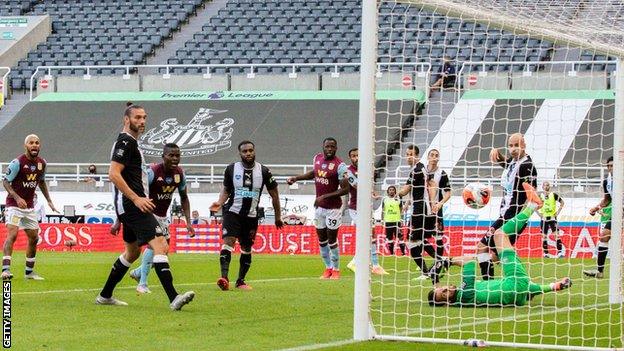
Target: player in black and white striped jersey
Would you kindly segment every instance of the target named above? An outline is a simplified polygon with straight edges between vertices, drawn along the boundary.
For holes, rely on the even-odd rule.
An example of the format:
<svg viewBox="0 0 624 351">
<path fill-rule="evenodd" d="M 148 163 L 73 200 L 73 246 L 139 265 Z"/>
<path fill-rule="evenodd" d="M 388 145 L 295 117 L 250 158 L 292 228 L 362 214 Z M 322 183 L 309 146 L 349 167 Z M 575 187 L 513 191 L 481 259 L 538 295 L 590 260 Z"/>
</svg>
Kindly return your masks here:
<svg viewBox="0 0 624 351">
<path fill-rule="evenodd" d="M 258 225 L 258 207 L 262 190 L 266 186 L 268 192 L 271 197 L 275 215 L 275 224 L 277 228 L 282 228 L 281 212 L 278 189 L 278 185 L 268 168 L 255 161 L 255 146 L 253 142 L 246 140 L 239 143 L 238 150 L 242 161 L 229 164 L 225 169 L 223 185 L 218 200 L 211 205 L 210 210 L 214 213 L 223 207 L 223 230 L 222 234 L 224 242 L 220 254 L 221 277 L 216 281 L 221 290 L 229 290 L 229 280 L 228 276 L 231 257 L 237 239 L 241 248 L 240 266 L 236 287 L 243 290 L 251 290 L 251 286 L 245 283 L 244 279 L 250 267 L 252 249 Z"/>
<path fill-rule="evenodd" d="M 500 216 L 496 221 L 492 223 L 488 232 L 478 244 L 477 249 L 477 256 L 483 279 L 487 280 L 494 276 L 494 270 L 490 249 L 496 255 L 496 251 L 493 236 L 494 232 L 501 227 L 507 221 L 515 217 L 522 209 L 527 197 L 522 185 L 525 181 L 535 188 L 537 188 L 537 171 L 533 164 L 531 157 L 526 152 L 526 143 L 524 137 L 521 133 L 515 133 L 509 136 L 507 148 L 510 154 L 506 157 L 497 149 L 493 149 L 490 154 L 490 158 L 491 162 L 499 164 L 504 170 L 501 181 L 503 188 L 503 196 L 500 208 Z M 516 240 L 517 235 L 521 234 L 526 226 L 526 224 L 521 228 L 517 228 L 516 233 L 508 238 L 513 246 Z"/>
</svg>

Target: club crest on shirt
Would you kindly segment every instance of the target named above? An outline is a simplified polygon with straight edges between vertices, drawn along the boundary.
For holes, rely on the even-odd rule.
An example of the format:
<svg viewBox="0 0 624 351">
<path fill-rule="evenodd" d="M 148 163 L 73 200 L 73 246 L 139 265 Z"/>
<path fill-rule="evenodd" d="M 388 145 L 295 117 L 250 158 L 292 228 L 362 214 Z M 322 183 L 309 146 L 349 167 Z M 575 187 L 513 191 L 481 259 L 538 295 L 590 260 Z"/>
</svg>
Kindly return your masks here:
<svg viewBox="0 0 624 351">
<path fill-rule="evenodd" d="M 180 174 L 175 174 L 174 177 L 174 182 L 176 183 L 180 183 Z"/>
<path fill-rule="evenodd" d="M 216 121 L 212 124 L 204 124 L 204 121 L 212 119 L 215 115 L 227 112 L 227 110 L 218 110 L 206 108 L 200 108 L 193 118 L 185 125 L 181 123 L 177 118 L 168 118 L 161 122 L 159 126 L 149 130 L 141 137 L 139 146 L 146 156 L 161 156 L 163 144 L 171 143 L 175 143 L 179 146 L 182 157 L 193 156 L 201 156 L 215 153 L 218 151 L 230 148 L 234 122 L 234 118 L 225 118 Z"/>
<path fill-rule="evenodd" d="M 241 178 L 241 176 L 242 175 L 239 174 L 235 175 L 235 179 L 238 180 L 242 179 Z"/>
<path fill-rule="evenodd" d="M 37 165 L 37 168 L 40 172 L 43 168 L 43 167 L 42 163 L 39 162 Z"/>
<path fill-rule="evenodd" d="M 330 163 L 328 168 L 330 169 L 328 170 L 333 170 L 335 166 L 335 164 L 334 163 Z"/>
</svg>

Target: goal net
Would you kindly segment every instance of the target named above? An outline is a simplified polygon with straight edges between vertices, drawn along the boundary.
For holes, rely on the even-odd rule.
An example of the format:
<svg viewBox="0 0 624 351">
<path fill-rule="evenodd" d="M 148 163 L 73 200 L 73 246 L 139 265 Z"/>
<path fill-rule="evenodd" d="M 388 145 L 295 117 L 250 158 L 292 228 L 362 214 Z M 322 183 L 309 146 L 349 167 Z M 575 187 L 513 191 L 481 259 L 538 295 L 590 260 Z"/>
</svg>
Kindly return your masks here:
<svg viewBox="0 0 624 351">
<path fill-rule="evenodd" d="M 413 235 L 411 191 L 402 199 L 405 210 L 398 237 L 390 241 L 385 234 L 380 201 L 358 202 L 359 224 L 374 225 L 380 265 L 390 274 L 374 276 L 366 267 L 371 264 L 361 236 L 371 228 L 358 228 L 354 339 L 404 340 L 563 349 L 611 349 L 623 347 L 622 322 L 622 175 L 624 119 L 618 69 L 624 42 L 624 3 L 613 1 L 446 0 L 434 1 L 379 1 L 374 11 L 363 6 L 361 130 L 367 106 L 374 110 L 376 102 L 367 100 L 369 90 L 420 90 L 425 94 L 421 109 L 403 109 L 409 124 L 390 124 L 391 114 L 377 103 L 373 133 L 360 133 L 360 189 L 369 183 L 374 192 L 387 197 L 389 186 L 404 187 L 414 166 L 406 156 L 412 144 L 417 147 L 427 176 L 440 188 L 440 174 L 434 166 L 449 175 L 450 199 L 427 199 L 429 206 L 444 202 L 440 224 L 426 233 L 423 241 Z M 501 212 L 501 204 L 509 193 L 518 170 L 490 162 L 490 151 L 497 148 L 504 157 L 511 155 L 508 146 L 510 136 L 521 132 L 536 173 L 537 189 L 548 202 L 541 212 L 532 214 L 525 229 L 517 235 L 514 247 L 523 270 L 505 268 L 508 258 L 493 264 L 493 273 L 485 283 L 481 262 L 497 261 L 496 251 L 477 247 Z M 435 286 L 414 258 L 421 250 L 427 269 L 447 257 L 471 257 L 475 263 L 449 266 L 437 286 L 448 287 L 452 306 L 430 306 L 430 292 Z M 492 197 L 484 209 L 472 209 L 463 204 L 461 192 L 468 183 L 480 183 L 492 189 Z M 591 216 L 590 210 L 603 202 L 605 183 L 611 195 L 612 206 Z M 508 296 L 514 295 L 512 306 L 494 306 L 495 296 Z M 400 139 L 389 144 L 385 137 L 391 129 Z M 526 286 L 516 277 L 525 271 L 531 283 Z M 558 291 L 563 278 L 570 278 L 572 286 Z M 439 151 L 439 161 L 429 159 L 432 149 Z M 407 246 L 403 255 L 399 241 L 403 235 Z M 550 195 L 544 191 L 544 184 L 550 184 Z M 369 172 L 364 162 L 375 164 Z M 415 70 L 414 63 L 428 64 Z M 491 282 L 502 279 L 501 288 Z M 388 62 L 396 63 L 390 69 L 383 65 Z M 518 164 L 527 162 L 521 154 Z M 361 140 L 371 134 L 371 141 Z"/>
</svg>

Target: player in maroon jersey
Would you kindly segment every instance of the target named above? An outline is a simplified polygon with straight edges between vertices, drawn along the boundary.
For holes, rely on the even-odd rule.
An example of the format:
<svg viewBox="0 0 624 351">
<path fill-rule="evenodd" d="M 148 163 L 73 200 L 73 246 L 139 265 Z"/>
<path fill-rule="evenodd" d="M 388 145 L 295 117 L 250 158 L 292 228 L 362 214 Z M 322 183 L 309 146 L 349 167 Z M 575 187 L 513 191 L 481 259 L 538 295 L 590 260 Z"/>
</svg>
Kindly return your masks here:
<svg viewBox="0 0 624 351">
<path fill-rule="evenodd" d="M 344 195 L 349 194 L 349 200 L 348 204 L 349 214 L 353 222 L 356 222 L 357 214 L 357 184 L 358 170 L 359 152 L 358 148 L 352 148 L 348 153 L 351 163 L 347 168 L 347 172 L 341 175 L 340 189 L 330 193 L 325 194 L 317 198 L 317 203 L 333 197 L 339 198 Z M 377 249 L 377 241 L 374 232 L 371 232 L 372 240 L 370 252 L 371 252 L 371 262 L 372 266 L 371 273 L 379 275 L 385 275 L 389 274 L 379 264 Z M 347 268 L 355 272 L 355 257 L 347 264 Z M 373 191 L 373 198 L 378 197 Z"/>
<path fill-rule="evenodd" d="M 39 156 L 41 145 L 39 136 L 31 134 L 25 137 L 25 152 L 10 163 L 3 177 L 3 185 L 7 192 L 5 216 L 8 234 L 4 243 L 3 254 L 3 264 L 1 276 L 3 280 L 10 280 L 13 276 L 10 271 L 11 259 L 13 248 L 19 229 L 24 229 L 28 239 L 28 245 L 26 253 L 25 279 L 42 280 L 44 279 L 34 272 L 35 260 L 39 226 L 37 214 L 34 209 L 34 196 L 37 185 L 46 199 L 50 208 L 54 211 L 58 212 L 54 206 L 50 197 L 45 180 L 46 161 Z"/>
<path fill-rule="evenodd" d="M 342 203 L 340 197 L 332 197 L 330 198 L 323 198 L 315 202 L 315 222 L 320 248 L 321 256 L 326 267 L 321 279 L 339 279 L 340 275 L 339 260 L 339 250 L 337 238 L 338 230 L 341 225 L 342 219 L 341 207 Z M 336 156 L 337 146 L 337 140 L 331 137 L 327 137 L 323 142 L 323 152 L 314 156 L 313 163 L 313 170 L 306 173 L 288 178 L 287 183 L 291 185 L 300 180 L 310 180 L 314 179 L 317 199 L 322 196 L 333 192 L 337 190 L 343 175 L 348 171 L 346 165 L 341 159 Z"/>
<path fill-rule="evenodd" d="M 190 204 L 186 188 L 186 179 L 183 169 L 179 166 L 180 156 L 180 150 L 177 144 L 169 143 L 164 146 L 162 156 L 163 162 L 150 165 L 148 171 L 149 197 L 153 202 L 155 207 L 152 213 L 158 221 L 166 239 L 169 240 L 170 233 L 169 232 L 170 218 L 167 213 L 173 198 L 173 195 L 177 188 L 180 195 L 181 205 L 186 221 L 187 231 L 192 238 L 195 234 L 191 225 L 190 210 Z M 131 271 L 129 276 L 138 282 L 137 293 L 142 294 L 151 292 L 147 284 L 147 278 L 152 265 L 152 260 L 155 252 L 148 246 L 143 253 L 141 266 Z M 119 221 L 116 222 L 110 232 L 116 234 L 119 229 Z"/>
</svg>

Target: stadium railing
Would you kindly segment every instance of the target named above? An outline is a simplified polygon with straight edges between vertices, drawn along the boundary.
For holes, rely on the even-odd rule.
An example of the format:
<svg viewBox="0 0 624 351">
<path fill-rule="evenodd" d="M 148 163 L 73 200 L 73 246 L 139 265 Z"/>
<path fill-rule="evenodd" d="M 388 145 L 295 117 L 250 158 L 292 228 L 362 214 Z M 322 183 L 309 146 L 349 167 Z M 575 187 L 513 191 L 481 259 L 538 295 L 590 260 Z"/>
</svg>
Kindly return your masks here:
<svg viewBox="0 0 624 351">
<path fill-rule="evenodd" d="M 203 74 L 204 78 L 209 79 L 215 70 L 233 68 L 248 69 L 247 78 L 254 78 L 258 68 L 266 68 L 285 67 L 290 70 L 289 77 L 296 78 L 301 69 L 306 67 L 313 68 L 324 68 L 327 73 L 331 72 L 332 76 L 339 76 L 341 73 L 340 69 L 346 67 L 351 67 L 359 69 L 359 63 L 296 63 L 291 63 L 246 64 L 176 64 L 154 65 L 107 65 L 61 66 L 38 66 L 30 78 L 29 86 L 30 100 L 34 99 L 33 93 L 36 87 L 35 80 L 36 77 L 43 74 L 45 78 L 53 78 L 53 72 L 62 74 L 61 70 L 84 70 L 83 78 L 90 79 L 93 71 L 105 69 L 117 69 L 125 71 L 121 78 L 130 77 L 131 74 L 135 74 L 144 70 L 154 69 L 161 73 L 165 79 L 176 73 L 172 72 L 177 68 L 193 68 L 198 70 L 198 74 Z M 431 64 L 427 62 L 410 63 L 406 62 L 391 62 L 389 63 L 381 62 L 377 64 L 377 72 L 383 72 L 381 68 L 384 67 L 383 71 L 388 72 L 393 72 L 392 67 L 397 67 L 397 72 L 401 72 L 405 71 L 405 67 L 413 67 L 413 72 L 421 72 L 428 82 L 430 78 Z M 380 78 L 382 74 L 378 73 L 376 77 Z M 396 87 L 401 87 L 400 82 Z"/>
</svg>

